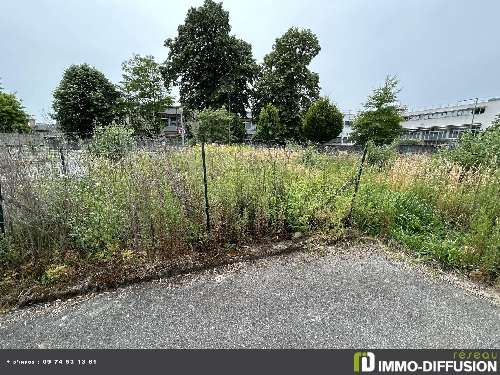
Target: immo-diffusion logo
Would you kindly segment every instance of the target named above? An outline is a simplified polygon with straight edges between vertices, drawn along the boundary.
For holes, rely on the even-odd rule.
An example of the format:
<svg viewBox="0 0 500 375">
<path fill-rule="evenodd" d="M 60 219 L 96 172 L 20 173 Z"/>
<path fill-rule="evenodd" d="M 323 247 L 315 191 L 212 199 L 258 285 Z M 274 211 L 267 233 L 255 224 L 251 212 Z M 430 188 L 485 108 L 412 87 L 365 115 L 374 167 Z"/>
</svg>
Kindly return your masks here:
<svg viewBox="0 0 500 375">
<path fill-rule="evenodd" d="M 355 352 L 354 355 L 354 371 L 355 373 L 364 372 L 373 372 L 375 369 L 375 355 L 371 352 Z"/>
<path fill-rule="evenodd" d="M 354 352 L 354 373 L 370 373 L 375 371 L 378 373 L 416 373 L 420 374 L 431 373 L 445 373 L 449 374 L 472 373 L 497 373 L 498 368 L 497 355 L 497 351 L 460 351 L 447 354 L 447 358 L 440 359 L 416 360 L 380 359 L 376 360 L 374 352 Z"/>
</svg>

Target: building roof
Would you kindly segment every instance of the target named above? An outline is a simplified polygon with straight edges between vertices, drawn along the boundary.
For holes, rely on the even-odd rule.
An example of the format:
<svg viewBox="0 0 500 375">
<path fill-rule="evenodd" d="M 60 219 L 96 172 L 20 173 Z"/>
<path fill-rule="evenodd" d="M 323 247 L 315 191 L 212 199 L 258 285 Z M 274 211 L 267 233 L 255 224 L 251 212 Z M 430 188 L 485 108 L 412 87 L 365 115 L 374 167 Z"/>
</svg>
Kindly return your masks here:
<svg viewBox="0 0 500 375">
<path fill-rule="evenodd" d="M 49 123 L 45 123 L 35 122 L 35 124 L 33 128 L 34 131 L 45 132 L 53 132 L 57 130 L 56 125 L 54 124 Z"/>
</svg>

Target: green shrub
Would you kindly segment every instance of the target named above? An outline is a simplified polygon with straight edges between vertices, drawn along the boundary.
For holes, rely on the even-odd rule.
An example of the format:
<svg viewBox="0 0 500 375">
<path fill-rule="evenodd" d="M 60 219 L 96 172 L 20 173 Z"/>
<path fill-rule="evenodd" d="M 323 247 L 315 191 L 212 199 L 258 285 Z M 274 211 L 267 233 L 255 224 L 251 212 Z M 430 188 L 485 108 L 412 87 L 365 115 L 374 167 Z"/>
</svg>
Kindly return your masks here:
<svg viewBox="0 0 500 375">
<path fill-rule="evenodd" d="M 234 116 L 225 109 L 221 108 L 216 110 L 208 109 L 201 111 L 196 115 L 196 121 L 189 126 L 195 137 L 196 141 L 208 143 L 218 143 L 222 144 L 226 143 L 230 143 L 232 133 L 231 129 L 236 124 Z"/>
<path fill-rule="evenodd" d="M 394 144 L 377 146 L 370 140 L 367 145 L 368 149 L 367 156 L 367 164 L 373 166 L 377 166 L 380 168 L 386 167 L 391 165 L 397 157 L 397 152 L 395 148 Z"/>
<path fill-rule="evenodd" d="M 30 133 L 32 130 L 28 124 L 28 116 L 24 110 L 21 101 L 17 98 L 15 94 L 3 93 L 0 86 L 0 133 L 9 133 L 13 132 L 24 133 Z"/>
<path fill-rule="evenodd" d="M 494 176 L 482 175 L 472 171 L 466 173 L 460 181 L 458 171 L 446 165 L 433 165 L 433 160 L 427 157 L 423 160 L 430 164 L 424 167 L 415 162 L 416 157 L 412 157 L 415 163 L 411 164 L 404 159 L 390 169 L 382 171 L 368 171 L 363 180 L 353 214 L 357 226 L 370 235 L 392 238 L 420 256 L 440 262 L 443 266 L 457 268 L 467 272 L 478 271 L 487 279 L 493 280 L 498 277 L 500 264 L 499 229 L 500 203 L 495 197 L 500 196 L 500 179 L 498 170 Z M 407 183 L 408 174 L 413 175 Z M 409 166 L 414 170 L 406 170 Z"/>
<path fill-rule="evenodd" d="M 61 280 L 67 276 L 67 266 L 63 265 L 56 265 L 50 267 L 46 270 L 42 276 L 41 280 L 42 284 L 46 284 L 46 285 L 55 283 L 56 282 Z"/>
<path fill-rule="evenodd" d="M 468 170 L 469 169 L 484 167 L 489 168 L 500 168 L 500 116 L 489 129 L 480 133 L 475 133 L 467 132 L 462 134 L 457 145 L 454 149 L 443 151 L 442 156 L 454 162 Z"/>
<path fill-rule="evenodd" d="M 0 234 L 0 269 L 6 269 L 14 266 L 18 264 L 19 260 L 19 253 L 15 250 L 10 237 Z"/>
<path fill-rule="evenodd" d="M 256 140 L 264 142 L 283 141 L 285 137 L 285 127 L 280 120 L 279 115 L 279 110 L 274 105 L 269 103 L 264 106 L 260 112 L 257 123 L 255 138 Z"/>
<path fill-rule="evenodd" d="M 229 127 L 230 125 L 230 143 L 240 143 L 244 141 L 246 136 L 246 129 L 244 124 L 242 120 L 237 114 L 231 113 L 231 119 L 232 117 Z"/>
<path fill-rule="evenodd" d="M 337 137 L 341 133 L 343 126 L 343 115 L 334 104 L 332 104 L 328 98 L 320 98 L 310 106 L 304 116 L 302 130 L 305 137 L 309 140 L 315 142 L 327 142 Z"/>
<path fill-rule="evenodd" d="M 134 145 L 133 130 L 129 128 L 114 124 L 106 127 L 98 127 L 95 129 L 93 137 L 89 145 L 89 150 L 91 154 L 100 157 L 104 157 L 116 161 L 127 155 L 127 153 L 131 151 Z"/>
</svg>

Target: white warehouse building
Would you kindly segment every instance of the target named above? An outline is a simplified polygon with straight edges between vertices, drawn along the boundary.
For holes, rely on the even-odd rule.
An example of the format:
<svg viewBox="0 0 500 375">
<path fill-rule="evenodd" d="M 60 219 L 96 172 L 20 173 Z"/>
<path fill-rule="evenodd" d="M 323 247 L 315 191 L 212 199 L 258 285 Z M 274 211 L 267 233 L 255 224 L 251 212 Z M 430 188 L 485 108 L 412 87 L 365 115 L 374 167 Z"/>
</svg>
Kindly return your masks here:
<svg viewBox="0 0 500 375">
<path fill-rule="evenodd" d="M 467 130 L 483 131 L 490 127 L 496 116 L 500 114 L 500 98 L 494 98 L 490 99 L 478 100 L 475 99 L 462 102 L 452 105 L 409 111 L 403 114 L 404 120 L 401 124 L 404 130 L 402 139 L 419 141 L 432 144 L 449 143 L 456 141 L 461 133 Z M 350 112 L 344 112 L 344 128 L 341 134 L 334 143 L 347 145 L 352 144 L 350 137 L 352 130 L 350 126 L 354 118 L 354 114 Z"/>
</svg>

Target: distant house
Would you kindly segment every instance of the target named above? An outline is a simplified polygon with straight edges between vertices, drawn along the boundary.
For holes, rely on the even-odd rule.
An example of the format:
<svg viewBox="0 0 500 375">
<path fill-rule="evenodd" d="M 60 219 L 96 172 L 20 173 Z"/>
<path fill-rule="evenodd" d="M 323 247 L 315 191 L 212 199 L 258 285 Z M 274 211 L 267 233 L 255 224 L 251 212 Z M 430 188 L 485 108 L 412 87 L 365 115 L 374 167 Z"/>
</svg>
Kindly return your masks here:
<svg viewBox="0 0 500 375">
<path fill-rule="evenodd" d="M 248 110 L 246 112 L 246 116 L 243 118 L 241 118 L 245 126 L 246 136 L 247 139 L 251 139 L 256 133 L 256 124 L 252 116 L 252 112 Z"/>
<path fill-rule="evenodd" d="M 35 132 L 49 134 L 55 134 L 59 133 L 58 128 L 57 130 L 56 124 L 35 122 L 34 127 L 33 125 L 32 130 Z"/>
<path fill-rule="evenodd" d="M 182 136 L 184 131 L 183 114 L 183 108 L 180 106 L 168 106 L 164 111 L 159 113 L 161 119 L 164 125 L 163 133 L 166 137 L 173 138 Z"/>
<path fill-rule="evenodd" d="M 31 129 L 33 133 L 42 133 L 46 135 L 55 135 L 60 134 L 60 132 L 57 127 L 56 123 L 52 123 L 38 122 L 34 116 L 29 116 L 28 123 L 28 124 Z"/>
<path fill-rule="evenodd" d="M 345 146 L 352 146 L 354 143 L 350 137 L 352 130 L 352 124 L 356 115 L 352 111 L 347 111 L 343 113 L 343 127 L 341 132 L 338 137 L 327 143 L 327 144 Z"/>
</svg>

